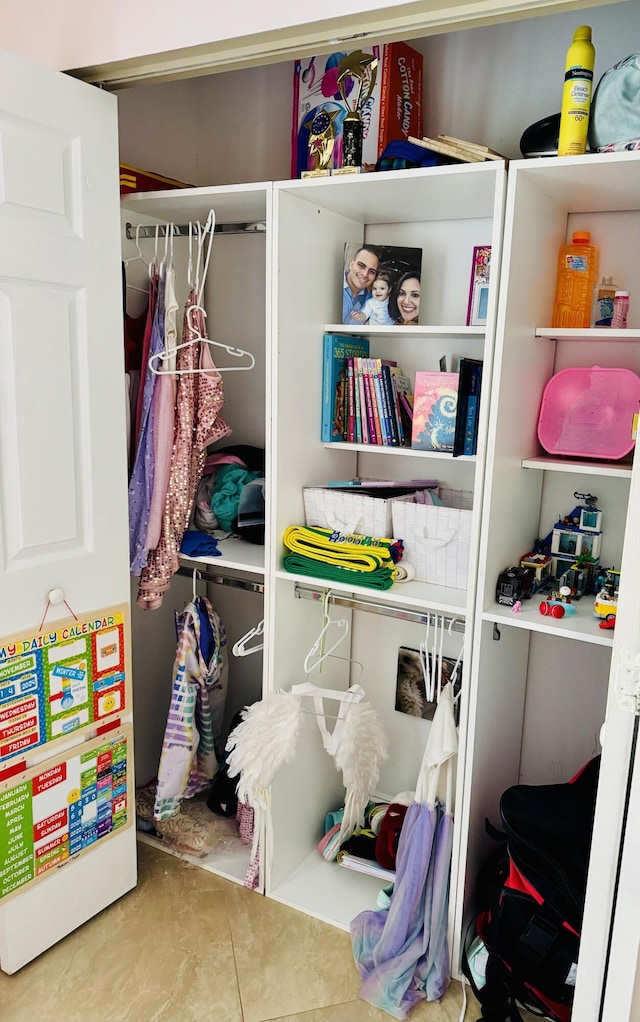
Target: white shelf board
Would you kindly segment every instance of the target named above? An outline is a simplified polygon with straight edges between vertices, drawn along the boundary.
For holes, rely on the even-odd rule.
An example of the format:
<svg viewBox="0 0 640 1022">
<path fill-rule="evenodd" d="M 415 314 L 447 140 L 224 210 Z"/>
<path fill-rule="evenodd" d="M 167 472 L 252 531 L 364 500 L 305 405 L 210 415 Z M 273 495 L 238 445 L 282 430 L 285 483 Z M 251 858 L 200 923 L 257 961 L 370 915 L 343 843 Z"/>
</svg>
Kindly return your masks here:
<svg viewBox="0 0 640 1022">
<path fill-rule="evenodd" d="M 614 330 L 610 328 L 595 328 L 589 329 L 541 327 L 535 330 L 535 337 L 549 340 L 586 341 L 593 341 L 636 342 L 640 341 L 640 330 L 634 329 Z"/>
<path fill-rule="evenodd" d="M 574 616 L 558 619 L 540 614 L 539 605 L 546 596 L 537 594 L 529 600 L 523 601 L 522 611 L 514 614 L 510 608 L 494 604 L 483 612 L 482 617 L 484 621 L 494 622 L 501 626 L 515 627 L 609 647 L 613 644 L 613 631 L 599 628 L 599 620 L 593 614 L 594 598 L 587 597 L 575 603 L 576 612 Z"/>
<path fill-rule="evenodd" d="M 387 590 L 376 589 L 363 586 L 348 585 L 342 582 L 292 573 L 282 569 L 275 572 L 277 578 L 307 586 L 355 595 L 378 601 L 382 605 L 388 605 L 401 608 L 436 611 L 452 616 L 464 618 L 466 614 L 467 591 L 415 581 L 397 583 Z"/>
<path fill-rule="evenodd" d="M 227 539 L 218 541 L 218 548 L 221 552 L 221 556 L 204 556 L 200 557 L 181 555 L 181 562 L 188 566 L 205 565 L 220 569 L 229 568 L 260 575 L 264 575 L 264 547 L 257 544 L 252 544 L 240 539 L 231 537 Z"/>
<path fill-rule="evenodd" d="M 214 851 L 207 856 L 201 857 L 185 853 L 173 848 L 158 837 L 138 830 L 136 834 L 137 840 L 190 863 L 200 868 L 238 884 L 242 884 L 250 864 L 250 847 L 237 839 L 233 846 L 222 851 Z"/>
<path fill-rule="evenodd" d="M 311 178 L 275 183 L 276 194 L 281 191 L 290 193 L 314 205 L 327 209 L 364 224 L 413 223 L 424 221 L 463 220 L 492 217 L 495 213 L 496 185 L 499 175 L 504 173 L 504 165 L 499 162 L 440 167 L 422 168 L 339 177 Z"/>
<path fill-rule="evenodd" d="M 272 189 L 271 183 L 252 183 L 245 184 L 130 193 L 121 199 L 122 209 L 168 221 L 182 224 L 205 217 L 210 208 L 214 208 L 217 223 L 240 221 L 263 221 L 266 216 L 267 195 Z M 255 231 L 246 233 L 256 234 L 265 233 Z"/>
<path fill-rule="evenodd" d="M 522 468 L 550 471 L 630 479 L 631 478 L 632 464 L 628 463 L 614 463 L 602 461 L 586 460 L 572 460 L 555 458 L 550 456 L 541 456 L 522 460 Z"/>
<path fill-rule="evenodd" d="M 362 911 L 376 908 L 377 893 L 386 885 L 385 881 L 347 869 L 334 862 L 327 862 L 318 851 L 314 850 L 283 882 L 269 892 L 269 896 L 276 901 L 294 908 L 343 930 L 349 931 L 351 920 Z"/>
<path fill-rule="evenodd" d="M 326 333 L 373 337 L 381 336 L 386 337 L 416 337 L 435 336 L 439 337 L 450 336 L 458 338 L 463 337 L 477 337 L 484 340 L 486 328 L 477 326 L 425 325 L 390 326 L 345 325 L 341 324 L 325 324 L 322 329 Z"/>
<path fill-rule="evenodd" d="M 640 180 L 638 152 L 626 152 L 589 154 L 572 157 L 545 157 L 533 160 L 513 161 L 510 166 L 509 173 L 510 178 L 523 176 L 534 186 L 539 187 L 541 194 L 550 197 L 558 207 L 563 207 L 567 214 L 576 213 L 640 210 Z"/>
<path fill-rule="evenodd" d="M 345 442 L 327 442 L 322 445 L 328 449 L 341 450 L 350 450 L 369 453 L 391 454 L 395 456 L 409 456 L 417 458 L 455 461 L 465 463 L 475 463 L 477 456 L 461 456 L 454 458 L 451 453 L 416 450 L 411 448 L 377 444 L 360 444 Z"/>
</svg>

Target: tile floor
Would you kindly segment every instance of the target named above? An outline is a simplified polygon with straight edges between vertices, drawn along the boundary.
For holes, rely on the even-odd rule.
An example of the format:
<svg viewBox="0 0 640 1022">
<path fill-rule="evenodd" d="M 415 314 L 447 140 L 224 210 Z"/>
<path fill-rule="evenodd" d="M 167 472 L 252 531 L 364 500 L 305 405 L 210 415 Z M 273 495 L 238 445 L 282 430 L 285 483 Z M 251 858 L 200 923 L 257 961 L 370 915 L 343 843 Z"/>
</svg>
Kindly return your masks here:
<svg viewBox="0 0 640 1022">
<path fill-rule="evenodd" d="M 137 888 L 12 977 L 0 973 L 0 1022 L 268 1022 L 389 1022 L 390 1016 L 358 999 L 359 977 L 353 961 L 348 934 L 202 870 L 146 844 L 138 843 L 139 881 Z M 419 1004 L 411 1014 L 411 1022 L 458 1022 L 462 1003 L 460 984 L 453 982 L 440 1004 Z M 477 1004 L 471 995 L 464 1022 L 473 1022 L 478 1016 Z"/>
</svg>

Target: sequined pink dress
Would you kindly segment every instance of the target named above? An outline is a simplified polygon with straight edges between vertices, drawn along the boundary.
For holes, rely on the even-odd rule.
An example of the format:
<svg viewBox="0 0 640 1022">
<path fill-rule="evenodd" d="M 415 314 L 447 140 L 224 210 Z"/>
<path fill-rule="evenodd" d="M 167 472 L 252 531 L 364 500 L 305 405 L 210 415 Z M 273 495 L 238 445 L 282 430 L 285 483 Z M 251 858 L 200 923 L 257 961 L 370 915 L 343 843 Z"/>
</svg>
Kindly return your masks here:
<svg viewBox="0 0 640 1022">
<path fill-rule="evenodd" d="M 197 487 L 202 475 L 208 445 L 231 434 L 231 429 L 220 416 L 224 400 L 222 377 L 213 364 L 207 343 L 197 343 L 197 338 L 206 336 L 204 317 L 200 309 L 198 292 L 191 290 L 185 308 L 182 342 L 196 340 L 178 351 L 176 368 L 178 373 L 173 455 L 159 543 L 155 550 L 151 550 L 140 580 L 137 602 L 145 609 L 159 608 L 173 575 L 179 567 L 179 550 L 183 535 L 188 525 Z M 197 368 L 209 370 L 202 373 L 188 372 Z"/>
</svg>

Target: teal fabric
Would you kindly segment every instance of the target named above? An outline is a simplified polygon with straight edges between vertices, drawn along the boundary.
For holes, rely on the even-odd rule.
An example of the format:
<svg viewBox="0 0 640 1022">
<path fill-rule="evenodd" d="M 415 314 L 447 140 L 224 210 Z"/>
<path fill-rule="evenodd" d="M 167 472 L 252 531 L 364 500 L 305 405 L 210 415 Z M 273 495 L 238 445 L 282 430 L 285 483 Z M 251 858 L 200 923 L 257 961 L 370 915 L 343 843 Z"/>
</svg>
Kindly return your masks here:
<svg viewBox="0 0 640 1022">
<path fill-rule="evenodd" d="M 221 528 L 228 532 L 232 529 L 233 523 L 237 520 L 240 495 L 244 486 L 263 474 L 257 471 L 252 472 L 241 466 L 234 464 L 224 464 L 216 469 L 215 480 L 211 500 L 211 508 L 217 519 Z"/>
</svg>

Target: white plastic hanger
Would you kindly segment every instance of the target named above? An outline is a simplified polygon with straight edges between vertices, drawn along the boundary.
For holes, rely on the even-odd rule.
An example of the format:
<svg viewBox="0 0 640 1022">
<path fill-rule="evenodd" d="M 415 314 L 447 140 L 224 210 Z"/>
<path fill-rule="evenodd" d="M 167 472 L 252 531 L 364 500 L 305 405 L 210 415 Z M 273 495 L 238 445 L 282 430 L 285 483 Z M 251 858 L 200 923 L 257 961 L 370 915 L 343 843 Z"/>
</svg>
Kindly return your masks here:
<svg viewBox="0 0 640 1022">
<path fill-rule="evenodd" d="M 321 666 L 325 659 L 331 655 L 347 636 L 349 629 L 349 623 L 346 618 L 336 619 L 327 618 L 324 622 L 323 626 L 318 636 L 307 654 L 305 658 L 303 667 L 306 674 L 310 673 L 314 670 Z M 331 647 L 327 650 L 322 649 L 324 639 L 331 628 L 337 628 L 341 633 Z"/>
<path fill-rule="evenodd" d="M 420 659 L 425 685 L 425 695 L 428 702 L 433 702 L 435 695 L 435 675 L 432 676 L 432 662 L 430 665 L 429 648 L 429 639 L 431 623 L 431 613 L 428 611 L 425 629 L 425 635 L 424 640 L 419 644 Z"/>
<path fill-rule="evenodd" d="M 246 644 L 253 638 L 262 636 L 264 632 L 264 618 L 258 625 L 251 629 L 241 638 L 236 642 L 232 648 L 232 654 L 237 657 L 243 657 L 261 651 L 264 647 L 264 643 L 246 649 Z"/>
<path fill-rule="evenodd" d="M 141 223 L 136 226 L 135 237 L 135 243 L 137 254 L 124 260 L 123 263 L 125 270 L 131 264 L 140 260 L 148 271 L 148 264 L 144 258 L 140 247 L 139 236 L 142 225 Z M 126 289 L 148 295 L 148 288 L 142 288 L 130 283 L 126 282 Z"/>
<path fill-rule="evenodd" d="M 191 339 L 163 352 L 158 352 L 150 357 L 148 363 L 150 371 L 156 375 L 191 375 L 216 371 L 221 373 L 233 371 L 249 371 L 255 366 L 255 358 L 253 354 L 243 349 L 230 346 L 202 335 L 196 317 L 199 312 L 206 319 L 207 313 L 200 303 L 190 306 L 187 312 L 188 327 L 194 335 Z M 216 366 L 215 370 L 197 367 L 188 370 L 164 369 L 158 367 L 158 362 L 175 355 L 179 350 L 200 343 L 205 343 L 210 346 L 219 348 L 236 358 L 245 357 L 249 359 L 249 363 L 241 366 Z M 198 223 L 194 224 L 198 235 L 197 243 L 198 247 L 195 262 L 195 277 L 192 250 L 193 224 L 189 222 L 189 258 L 187 275 L 189 283 L 199 296 L 202 292 L 209 267 L 215 228 L 215 211 L 211 209 L 204 227 Z M 209 241 L 205 254 L 204 244 L 208 233 Z"/>
</svg>

